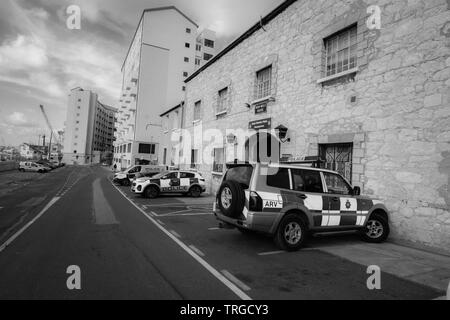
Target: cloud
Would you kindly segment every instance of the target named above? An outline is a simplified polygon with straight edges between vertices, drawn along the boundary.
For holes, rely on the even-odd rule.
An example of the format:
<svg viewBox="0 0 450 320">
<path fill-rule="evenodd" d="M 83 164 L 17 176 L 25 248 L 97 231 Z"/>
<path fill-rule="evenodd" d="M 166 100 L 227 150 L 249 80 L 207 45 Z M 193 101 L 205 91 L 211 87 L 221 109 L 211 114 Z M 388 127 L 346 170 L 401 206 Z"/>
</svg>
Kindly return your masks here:
<svg viewBox="0 0 450 320">
<path fill-rule="evenodd" d="M 48 58 L 45 43 L 24 35 L 18 35 L 17 38 L 11 41 L 7 41 L 0 46 L 0 69 L 5 71 L 28 68 L 40 68 L 45 67 L 48 63 Z"/>
<path fill-rule="evenodd" d="M 6 117 L 6 124 L 9 125 L 16 127 L 22 127 L 20 128 L 27 127 L 35 128 L 39 125 L 35 122 L 31 121 L 26 117 L 24 113 L 20 112 L 15 112 L 10 115 Z"/>
</svg>

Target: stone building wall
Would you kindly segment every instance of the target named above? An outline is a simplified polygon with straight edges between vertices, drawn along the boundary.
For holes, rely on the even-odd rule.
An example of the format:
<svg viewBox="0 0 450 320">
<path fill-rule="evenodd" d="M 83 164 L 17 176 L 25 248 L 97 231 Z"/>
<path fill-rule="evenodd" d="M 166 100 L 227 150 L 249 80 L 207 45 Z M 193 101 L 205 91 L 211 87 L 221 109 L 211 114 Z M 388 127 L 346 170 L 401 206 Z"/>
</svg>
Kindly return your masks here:
<svg viewBox="0 0 450 320">
<path fill-rule="evenodd" d="M 282 124 L 288 128 L 289 142 L 283 143 L 281 153 L 295 155 L 318 155 L 319 144 L 336 143 L 353 143 L 352 183 L 361 187 L 364 194 L 384 200 L 392 214 L 393 236 L 445 249 L 450 247 L 450 106 L 449 102 L 450 66 L 449 48 L 450 22 L 449 2 L 444 0 L 410 0 L 378 1 L 381 11 L 381 30 L 369 30 L 366 25 L 367 9 L 372 3 L 363 1 L 300 1 L 295 2 L 269 23 L 241 43 L 188 82 L 184 123 L 187 130 L 194 133 L 193 115 L 194 103 L 202 101 L 202 130 L 219 129 L 248 128 L 249 122 L 264 118 L 272 118 L 272 128 Z M 358 73 L 318 84 L 323 76 L 324 38 L 353 24 L 357 24 L 358 36 Z M 270 64 L 273 68 L 272 91 L 273 101 L 268 102 L 267 114 L 255 115 L 254 107 L 247 107 L 254 99 L 254 84 L 257 71 Z M 227 86 L 231 93 L 227 114 L 216 117 L 217 92 Z M 203 164 L 200 169 L 210 183 L 210 191 L 216 191 L 221 175 L 211 175 L 211 164 Z M 195 144 L 201 143 L 197 135 Z"/>
</svg>

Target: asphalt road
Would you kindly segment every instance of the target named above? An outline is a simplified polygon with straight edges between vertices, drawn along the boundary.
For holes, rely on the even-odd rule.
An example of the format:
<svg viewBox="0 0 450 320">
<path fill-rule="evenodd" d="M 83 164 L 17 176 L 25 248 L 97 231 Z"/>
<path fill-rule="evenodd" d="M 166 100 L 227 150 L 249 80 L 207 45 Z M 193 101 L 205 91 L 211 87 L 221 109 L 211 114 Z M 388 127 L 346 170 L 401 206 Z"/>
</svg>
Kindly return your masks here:
<svg viewBox="0 0 450 320">
<path fill-rule="evenodd" d="M 383 273 L 382 290 L 371 291 L 367 289 L 367 268 L 316 249 L 314 240 L 308 249 L 296 253 L 280 253 L 270 239 L 255 235 L 241 235 L 238 231 L 217 229 L 217 223 L 211 213 L 211 198 L 192 199 L 181 197 L 165 197 L 152 201 L 133 196 L 127 188 L 116 188 L 110 181 L 110 172 L 103 168 L 69 167 L 56 171 L 18 191 L 0 198 L 0 299 L 154 299 L 199 300 L 278 299 L 294 300 L 299 299 L 432 299 L 443 295 L 435 290 Z M 79 266 L 81 273 L 81 290 L 69 290 L 66 283 L 70 275 L 66 273 L 68 266 Z M 7 246 L 2 246 L 11 236 L 13 241 Z"/>
</svg>

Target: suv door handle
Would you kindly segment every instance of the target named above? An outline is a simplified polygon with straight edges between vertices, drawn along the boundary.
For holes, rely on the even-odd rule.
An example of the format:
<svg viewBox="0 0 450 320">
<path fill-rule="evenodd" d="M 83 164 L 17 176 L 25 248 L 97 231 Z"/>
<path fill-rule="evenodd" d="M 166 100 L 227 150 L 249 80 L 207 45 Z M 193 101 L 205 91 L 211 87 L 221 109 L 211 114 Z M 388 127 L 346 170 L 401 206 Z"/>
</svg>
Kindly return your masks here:
<svg viewBox="0 0 450 320">
<path fill-rule="evenodd" d="M 336 202 L 340 200 L 339 197 L 333 197 L 332 200 Z"/>
<path fill-rule="evenodd" d="M 297 194 L 297 197 L 304 200 L 308 198 L 307 195 L 303 194 L 299 194 L 298 196 Z"/>
</svg>

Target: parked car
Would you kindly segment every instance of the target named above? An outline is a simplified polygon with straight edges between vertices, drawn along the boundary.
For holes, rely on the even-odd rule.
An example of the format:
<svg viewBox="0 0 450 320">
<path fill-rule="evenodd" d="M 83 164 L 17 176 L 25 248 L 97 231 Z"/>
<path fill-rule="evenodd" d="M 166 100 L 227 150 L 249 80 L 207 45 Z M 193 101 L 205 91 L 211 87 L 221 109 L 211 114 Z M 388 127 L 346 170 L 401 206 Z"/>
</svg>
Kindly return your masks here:
<svg viewBox="0 0 450 320">
<path fill-rule="evenodd" d="M 53 170 L 57 168 L 58 168 L 58 166 L 51 162 L 47 160 L 40 160 L 35 163 L 42 165 L 51 169 L 52 170 Z"/>
<path fill-rule="evenodd" d="M 51 168 L 48 167 L 41 164 L 39 164 L 35 162 L 20 162 L 19 167 L 19 171 L 24 172 L 32 172 L 45 173 L 51 171 Z"/>
<path fill-rule="evenodd" d="M 117 173 L 114 175 L 113 182 L 117 183 L 123 186 L 131 186 L 131 180 L 133 180 L 136 174 L 142 172 L 142 171 L 159 173 L 163 172 L 167 170 L 166 166 L 141 165 L 140 165 L 136 165 L 131 167 L 123 172 Z"/>
<path fill-rule="evenodd" d="M 168 171 L 150 178 L 146 177 L 137 179 L 132 185 L 132 193 L 139 194 L 147 198 L 154 199 L 158 197 L 162 194 L 180 194 L 189 195 L 195 198 L 200 197 L 206 190 L 205 180 L 198 172 L 186 171 Z"/>
<path fill-rule="evenodd" d="M 132 179 L 130 179 L 131 183 L 132 184 L 138 180 L 138 179 L 147 178 L 151 178 L 161 173 L 160 171 L 157 172 L 153 170 L 148 170 L 150 171 L 141 171 L 140 173 L 136 173 Z"/>
<path fill-rule="evenodd" d="M 284 250 L 291 251 L 299 250 L 304 244 L 309 234 L 357 230 L 365 241 L 373 243 L 382 243 L 388 238 L 390 232 L 388 211 L 381 201 L 368 198 L 360 195 L 361 191 L 359 187 L 352 187 L 348 181 L 338 173 L 327 170 L 296 165 L 229 164 L 214 205 L 214 214 L 220 222 L 222 227 L 235 228 L 244 233 L 254 231 L 272 236 L 279 247 Z"/>
<path fill-rule="evenodd" d="M 51 160 L 50 163 L 54 165 L 55 166 L 57 167 L 55 168 L 59 168 L 64 166 L 64 164 L 57 160 Z"/>
</svg>

